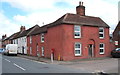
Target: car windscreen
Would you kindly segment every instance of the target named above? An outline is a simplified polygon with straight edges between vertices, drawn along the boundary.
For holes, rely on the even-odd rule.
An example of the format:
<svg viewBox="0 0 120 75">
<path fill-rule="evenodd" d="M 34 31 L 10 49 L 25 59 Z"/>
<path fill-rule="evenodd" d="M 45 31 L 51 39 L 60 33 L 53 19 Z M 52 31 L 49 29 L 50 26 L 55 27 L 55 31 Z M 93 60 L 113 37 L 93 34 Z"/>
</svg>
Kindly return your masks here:
<svg viewBox="0 0 120 75">
<path fill-rule="evenodd" d="M 117 48 L 116 51 L 120 51 L 120 48 Z"/>
</svg>

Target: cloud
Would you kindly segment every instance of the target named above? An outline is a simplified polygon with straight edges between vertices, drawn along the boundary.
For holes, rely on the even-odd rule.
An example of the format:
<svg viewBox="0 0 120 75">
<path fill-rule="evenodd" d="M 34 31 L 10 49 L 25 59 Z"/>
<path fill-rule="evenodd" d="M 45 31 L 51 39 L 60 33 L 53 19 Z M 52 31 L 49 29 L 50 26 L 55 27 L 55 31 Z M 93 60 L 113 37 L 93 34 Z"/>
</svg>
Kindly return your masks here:
<svg viewBox="0 0 120 75">
<path fill-rule="evenodd" d="M 34 11 L 32 10 L 36 11 L 34 10 L 40 10 L 46 8 L 47 9 L 48 8 L 52 8 L 53 7 L 53 3 L 57 0 L 49 0 L 51 1 L 45 0 L 40 1 L 42 0 L 33 0 L 35 1 L 31 0 L 2 0 L 2 2 L 6 2 L 10 3 L 12 7 L 18 8 L 23 10 L 26 11 Z"/>
<path fill-rule="evenodd" d="M 0 29 L 1 27 L 0 32 L 0 39 L 3 34 L 7 34 L 7 36 L 10 36 L 12 34 L 14 34 L 12 33 L 18 31 L 19 26 L 14 23 L 10 20 L 1 12 L 0 13 Z"/>
<path fill-rule="evenodd" d="M 6 2 L 10 4 L 12 7 L 20 9 L 27 12 L 29 14 L 25 15 L 20 15 L 19 13 L 14 15 L 12 19 L 5 18 L 7 19 L 4 19 L 8 21 L 9 25 L 10 24 L 14 26 L 18 29 L 17 26 L 18 28 L 21 24 L 27 26 L 25 27 L 29 28 L 35 25 L 36 24 L 40 24 L 38 25 L 42 26 L 44 21 L 44 24 L 47 24 L 52 22 L 56 20 L 62 16 L 63 15 L 67 13 L 76 13 L 76 6 L 79 5 L 79 1 L 81 0 L 48 0 L 50 1 L 46 0 L 2 0 L 2 2 Z M 113 0 L 83 0 L 84 4 L 86 8 L 86 15 L 99 17 L 103 19 L 109 26 L 110 24 L 111 30 L 110 32 L 112 32 L 117 24 L 118 22 L 118 14 L 117 10 L 118 12 L 117 6 L 118 0 L 113 1 Z M 4 25 L 9 26 L 5 24 L 6 23 L 8 23 L 6 22 L 5 21 Z M 12 28 L 8 28 L 9 31 Z"/>
<path fill-rule="evenodd" d="M 20 15 L 15 15 L 13 18 L 16 23 L 21 23 L 22 25 L 26 25 L 27 28 L 28 26 L 28 28 L 35 25 L 36 24 L 40 24 L 38 25 L 42 26 L 44 21 L 44 24 L 47 24 L 52 22 L 59 18 L 63 15 L 64 15 L 64 13 L 60 13 L 58 14 L 59 11 L 54 11 L 54 15 L 53 12 L 46 12 L 40 13 L 42 12 L 31 13 L 27 15 L 24 16 Z"/>
</svg>

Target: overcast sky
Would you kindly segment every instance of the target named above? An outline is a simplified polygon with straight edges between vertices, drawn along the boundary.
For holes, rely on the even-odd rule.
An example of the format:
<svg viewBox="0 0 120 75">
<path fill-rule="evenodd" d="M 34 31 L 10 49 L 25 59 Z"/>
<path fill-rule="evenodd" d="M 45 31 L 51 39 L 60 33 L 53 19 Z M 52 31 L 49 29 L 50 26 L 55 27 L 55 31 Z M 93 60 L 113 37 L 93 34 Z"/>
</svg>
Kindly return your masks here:
<svg viewBox="0 0 120 75">
<path fill-rule="evenodd" d="M 79 4 L 79 1 L 82 1 L 80 0 L 0 0 L 0 38 L 3 34 L 7 34 L 7 36 L 9 36 L 14 33 L 19 31 L 21 25 L 26 26 L 26 30 L 27 29 L 35 25 L 35 24 L 39 24 L 39 26 L 42 26 L 44 22 L 44 24 L 48 24 L 54 21 L 59 18 L 63 15 L 67 13 L 72 13 L 76 14 L 76 6 L 80 5 Z M 99 17 L 107 23 L 111 28 L 110 27 L 110 32 L 112 32 L 116 26 L 118 22 L 118 1 L 120 0 L 81 0 L 84 2 L 84 6 L 86 7 L 86 15 L 91 16 Z"/>
</svg>

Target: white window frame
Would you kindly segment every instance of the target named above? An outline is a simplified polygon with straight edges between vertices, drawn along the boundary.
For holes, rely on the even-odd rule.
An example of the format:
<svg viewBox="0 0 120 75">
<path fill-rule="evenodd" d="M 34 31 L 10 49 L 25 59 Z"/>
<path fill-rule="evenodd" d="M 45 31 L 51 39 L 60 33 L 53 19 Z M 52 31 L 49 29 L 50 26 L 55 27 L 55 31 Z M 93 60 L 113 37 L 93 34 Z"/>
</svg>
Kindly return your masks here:
<svg viewBox="0 0 120 75">
<path fill-rule="evenodd" d="M 118 41 L 115 41 L 115 45 L 117 46 L 118 45 Z"/>
<path fill-rule="evenodd" d="M 82 47 L 81 43 L 77 42 L 74 44 L 74 51 L 75 57 L 76 56 L 81 56 L 82 54 L 82 49 L 81 51 Z M 80 48 L 76 48 L 76 44 L 79 44 L 80 46 Z M 80 54 L 76 54 L 76 52 L 75 51 L 78 50 L 80 51 Z"/>
<path fill-rule="evenodd" d="M 74 25 L 74 38 L 81 38 L 81 26 L 77 25 Z M 76 27 L 80 28 L 79 29 L 79 31 L 76 31 L 75 30 Z M 78 32 L 79 34 L 79 36 L 75 36 L 75 33 Z"/>
<path fill-rule="evenodd" d="M 99 30 L 99 37 L 100 39 L 104 39 L 104 28 L 102 27 L 100 27 Z M 100 33 L 101 35 L 102 33 L 103 37 L 100 37 Z M 100 32 L 101 28 L 103 31 L 103 32 Z"/>
<path fill-rule="evenodd" d="M 30 36 L 30 45 L 32 42 L 32 36 Z"/>
<path fill-rule="evenodd" d="M 44 47 L 41 47 L 42 52 L 42 56 L 44 56 Z"/>
<path fill-rule="evenodd" d="M 32 47 L 30 47 L 30 56 L 32 53 Z"/>
<path fill-rule="evenodd" d="M 105 44 L 104 43 L 100 43 L 99 46 L 99 52 L 100 54 L 104 54 L 105 52 Z M 103 44 L 103 46 L 104 47 L 100 48 L 100 44 Z M 100 49 L 104 49 L 103 50 L 103 52 L 100 52 Z"/>
<path fill-rule="evenodd" d="M 41 36 L 41 40 L 42 44 L 44 42 L 43 38 L 44 40 L 44 34 L 42 32 Z"/>
</svg>

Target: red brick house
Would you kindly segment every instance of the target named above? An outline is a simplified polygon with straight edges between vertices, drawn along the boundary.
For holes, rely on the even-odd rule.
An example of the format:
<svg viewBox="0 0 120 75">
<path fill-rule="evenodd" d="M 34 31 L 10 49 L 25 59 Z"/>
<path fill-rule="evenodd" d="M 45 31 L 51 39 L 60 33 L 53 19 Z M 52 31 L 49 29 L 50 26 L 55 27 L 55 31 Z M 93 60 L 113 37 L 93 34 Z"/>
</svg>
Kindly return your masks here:
<svg viewBox="0 0 120 75">
<path fill-rule="evenodd" d="M 37 28 L 33 31 L 27 36 L 27 46 L 28 46 L 28 51 L 27 51 L 29 55 L 32 55 L 32 56 L 39 56 L 39 55 L 41 56 L 44 57 L 44 53 L 47 53 L 43 51 L 44 50 L 44 47 L 46 48 L 47 46 L 46 46 L 47 41 L 43 39 L 48 37 L 46 37 L 46 33 L 47 33 L 47 26 L 43 26 L 43 27 Z M 43 35 L 44 37 L 42 37 Z M 42 38 L 41 38 L 42 37 Z"/>
<path fill-rule="evenodd" d="M 51 56 L 51 50 L 54 50 L 54 59 L 58 60 L 58 59 L 66 61 L 67 60 L 79 59 L 88 58 L 105 57 L 110 56 L 110 51 L 111 51 L 109 47 L 110 47 L 109 31 L 109 27 L 103 20 L 98 17 L 88 16 L 85 15 L 85 7 L 83 6 L 83 2 L 80 2 L 79 6 L 76 7 L 76 14 L 74 14 L 68 13 L 64 15 L 60 18 L 54 22 L 39 28 L 40 29 L 34 30 L 32 34 L 30 34 L 27 41 L 28 41 L 28 44 L 31 40 L 31 46 L 28 45 L 28 51 L 31 55 L 36 56 L 38 55 L 36 54 L 40 54 L 40 56 L 45 56 L 43 57 L 50 58 Z"/>
<path fill-rule="evenodd" d="M 115 29 L 113 33 L 113 39 L 115 43 L 115 48 L 120 48 L 120 20 L 119 22 Z"/>
</svg>

